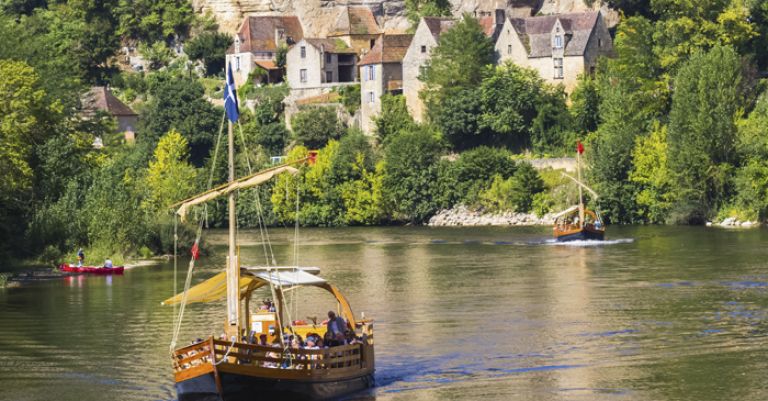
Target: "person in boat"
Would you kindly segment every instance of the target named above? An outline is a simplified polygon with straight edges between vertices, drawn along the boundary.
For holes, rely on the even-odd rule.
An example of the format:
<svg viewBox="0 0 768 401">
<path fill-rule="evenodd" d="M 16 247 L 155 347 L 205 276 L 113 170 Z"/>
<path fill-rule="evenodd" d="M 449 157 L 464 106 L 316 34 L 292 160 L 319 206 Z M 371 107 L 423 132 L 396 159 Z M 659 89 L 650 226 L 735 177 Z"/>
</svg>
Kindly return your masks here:
<svg viewBox="0 0 768 401">
<path fill-rule="evenodd" d="M 347 328 L 346 321 L 341 317 L 336 315 L 334 311 L 329 311 L 328 314 L 327 331 L 325 332 L 330 333 L 330 340 L 334 343 L 328 344 L 332 346 L 335 345 L 343 345 L 345 337 L 345 332 Z"/>
<path fill-rule="evenodd" d="M 79 248 L 77 255 L 78 267 L 82 267 L 83 265 L 85 256 L 84 252 L 82 248 Z"/>
<path fill-rule="evenodd" d="M 109 257 L 105 260 L 103 268 L 113 268 L 113 263 L 111 259 Z"/>
</svg>

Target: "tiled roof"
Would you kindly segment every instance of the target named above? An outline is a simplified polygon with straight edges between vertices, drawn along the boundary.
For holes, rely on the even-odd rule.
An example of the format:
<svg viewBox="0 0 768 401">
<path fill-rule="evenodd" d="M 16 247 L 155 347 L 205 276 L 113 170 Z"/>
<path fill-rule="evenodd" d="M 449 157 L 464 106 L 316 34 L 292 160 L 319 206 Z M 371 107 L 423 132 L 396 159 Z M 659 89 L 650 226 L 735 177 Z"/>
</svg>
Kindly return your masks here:
<svg viewBox="0 0 768 401">
<path fill-rule="evenodd" d="M 244 21 L 238 33 L 237 34 L 241 42 L 240 47 L 240 52 L 276 52 L 278 45 L 276 42 L 276 30 L 283 30 L 285 40 L 294 43 L 300 41 L 303 37 L 303 30 L 299 19 L 295 16 L 248 16 Z M 233 54 L 235 49 L 234 44 L 227 50 L 227 54 Z"/>
<path fill-rule="evenodd" d="M 334 27 L 331 31 L 328 36 L 359 35 L 376 35 L 381 32 L 380 28 L 370 8 L 364 7 L 344 7 L 338 17 Z"/>
<path fill-rule="evenodd" d="M 279 69 L 274 61 L 268 60 L 255 60 L 254 63 L 263 68 L 267 70 L 275 70 Z"/>
<path fill-rule="evenodd" d="M 114 116 L 135 116 L 139 115 L 113 95 L 109 89 L 103 86 L 94 86 L 81 98 L 82 106 L 82 110 L 87 114 L 93 114 L 98 111 L 103 111 L 109 113 Z"/>
<path fill-rule="evenodd" d="M 565 42 L 564 56 L 578 56 L 584 54 L 590 37 L 599 17 L 599 12 L 591 12 L 572 13 L 522 18 L 511 18 L 510 21 L 516 30 L 527 49 L 531 58 L 552 56 L 552 30 L 559 19 L 564 31 Z"/>
<path fill-rule="evenodd" d="M 455 20 L 449 17 L 423 17 L 424 22 L 430 31 L 436 41 L 438 41 L 440 35 L 450 29 L 456 22 Z"/>
<path fill-rule="evenodd" d="M 305 38 L 304 40 L 308 43 L 317 48 L 320 49 L 322 48 L 325 52 L 331 53 L 342 54 L 356 54 L 356 52 L 353 48 L 349 47 L 346 43 L 339 39 L 311 38 Z"/>
<path fill-rule="evenodd" d="M 376 39 L 374 46 L 371 49 L 361 60 L 358 64 L 361 65 L 390 63 L 400 63 L 404 57 L 412 40 L 413 35 L 409 34 L 395 34 L 389 35 L 385 34 Z"/>
</svg>

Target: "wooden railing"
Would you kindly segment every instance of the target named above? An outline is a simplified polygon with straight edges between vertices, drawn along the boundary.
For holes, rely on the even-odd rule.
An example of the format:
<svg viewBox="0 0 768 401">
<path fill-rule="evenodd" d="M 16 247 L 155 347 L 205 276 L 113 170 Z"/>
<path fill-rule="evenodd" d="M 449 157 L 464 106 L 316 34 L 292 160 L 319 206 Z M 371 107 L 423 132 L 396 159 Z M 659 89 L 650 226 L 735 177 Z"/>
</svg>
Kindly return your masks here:
<svg viewBox="0 0 768 401">
<path fill-rule="evenodd" d="M 206 341 L 190 345 L 176 350 L 173 355 L 173 366 L 175 371 L 177 372 L 207 363 L 213 360 L 214 353 L 212 352 L 213 346 L 213 341 L 211 340 Z"/>
<path fill-rule="evenodd" d="M 232 343 L 224 341 L 214 340 L 214 352 L 217 362 L 226 356 L 227 362 L 268 368 L 313 369 L 330 369 L 360 367 L 362 362 L 362 344 L 356 344 L 317 349 L 293 348 L 284 349 L 279 347 L 274 347 L 243 343 Z"/>
</svg>

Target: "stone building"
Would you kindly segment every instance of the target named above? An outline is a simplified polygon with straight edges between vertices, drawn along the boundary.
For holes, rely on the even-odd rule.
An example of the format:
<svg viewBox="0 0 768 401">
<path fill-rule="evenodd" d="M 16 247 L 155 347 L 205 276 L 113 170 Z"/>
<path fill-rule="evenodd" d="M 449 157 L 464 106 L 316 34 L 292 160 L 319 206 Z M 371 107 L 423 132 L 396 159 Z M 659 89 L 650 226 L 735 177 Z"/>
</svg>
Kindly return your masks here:
<svg viewBox="0 0 768 401">
<path fill-rule="evenodd" d="M 94 86 L 81 97 L 81 105 L 82 115 L 86 118 L 90 118 L 94 116 L 98 113 L 107 113 L 116 119 L 117 123 L 117 133 L 122 133 L 126 141 L 130 142 L 135 139 L 135 132 L 138 121 L 138 114 L 112 94 L 109 88 L 104 86 Z M 101 142 L 100 138 L 96 138 L 98 142 Z"/>
<path fill-rule="evenodd" d="M 424 85 L 419 79 L 419 75 L 429 59 L 431 51 L 438 43 L 440 35 L 448 30 L 455 24 L 455 20 L 451 18 L 431 17 L 423 17 L 420 21 L 416 29 L 409 47 L 406 52 L 402 62 L 403 85 L 402 90 L 405 97 L 408 110 L 415 121 L 420 122 L 424 120 L 424 106 L 419 94 Z"/>
<path fill-rule="evenodd" d="M 607 56 L 612 54 L 613 48 L 611 36 L 600 12 L 587 12 L 520 18 L 511 18 L 506 20 L 496 42 L 495 47 L 499 64 L 509 60 L 518 65 L 535 69 L 545 81 L 556 84 L 562 83 L 569 94 L 576 85 L 578 76 L 583 73 L 593 73 L 599 56 Z"/>
<path fill-rule="evenodd" d="M 373 47 L 375 41 L 382 32 L 370 8 L 365 6 L 349 6 L 343 7 L 336 21 L 333 29 L 327 33 L 327 37 L 329 38 L 342 40 L 359 54 L 366 52 Z"/>
<path fill-rule="evenodd" d="M 369 52 L 364 56 L 358 64 L 360 68 L 361 98 L 361 129 L 367 134 L 372 134 L 374 130 L 373 118 L 381 113 L 381 96 L 386 93 L 401 94 L 403 89 L 403 70 L 402 61 L 410 45 L 413 35 L 407 34 L 385 35 L 379 37 Z"/>
<path fill-rule="evenodd" d="M 276 57 L 279 46 L 289 46 L 303 39 L 304 34 L 300 20 L 294 16 L 250 16 L 245 18 L 240 28 L 235 36 L 233 45 L 227 50 L 226 59 L 227 65 L 231 65 L 236 85 L 239 86 L 245 83 L 252 71 L 257 68 L 264 69 L 267 73 L 265 81 L 274 82 L 282 81 L 282 71 L 276 66 Z"/>
<path fill-rule="evenodd" d="M 329 39 L 306 38 L 296 43 L 287 53 L 287 75 L 286 79 L 293 95 L 317 95 L 321 93 L 315 89 L 332 86 L 327 84 L 340 83 L 354 83 L 357 79 L 356 65 L 357 61 L 356 51 L 350 47 L 343 41 L 339 39 Z"/>
</svg>

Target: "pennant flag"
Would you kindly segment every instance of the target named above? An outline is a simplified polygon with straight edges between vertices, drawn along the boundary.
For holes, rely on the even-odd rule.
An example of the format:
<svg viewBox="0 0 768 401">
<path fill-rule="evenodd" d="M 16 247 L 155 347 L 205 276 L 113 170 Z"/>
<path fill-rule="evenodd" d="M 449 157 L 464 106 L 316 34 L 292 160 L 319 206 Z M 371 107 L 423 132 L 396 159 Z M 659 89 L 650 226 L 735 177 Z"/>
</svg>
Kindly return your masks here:
<svg viewBox="0 0 768 401">
<path fill-rule="evenodd" d="M 191 255 L 194 260 L 198 260 L 199 258 L 199 248 L 198 243 L 196 240 L 191 249 Z"/>
<path fill-rule="evenodd" d="M 314 150 L 308 152 L 308 164 L 312 165 L 315 164 L 318 155 L 318 151 Z"/>
<path fill-rule="evenodd" d="M 584 146 L 583 145 L 580 141 L 577 141 L 577 151 L 579 154 L 583 154 L 584 150 Z"/>
<path fill-rule="evenodd" d="M 237 121 L 239 117 L 238 103 L 237 99 L 235 83 L 230 64 L 227 69 L 226 84 L 224 92 L 224 105 L 227 117 L 233 123 Z"/>
</svg>

